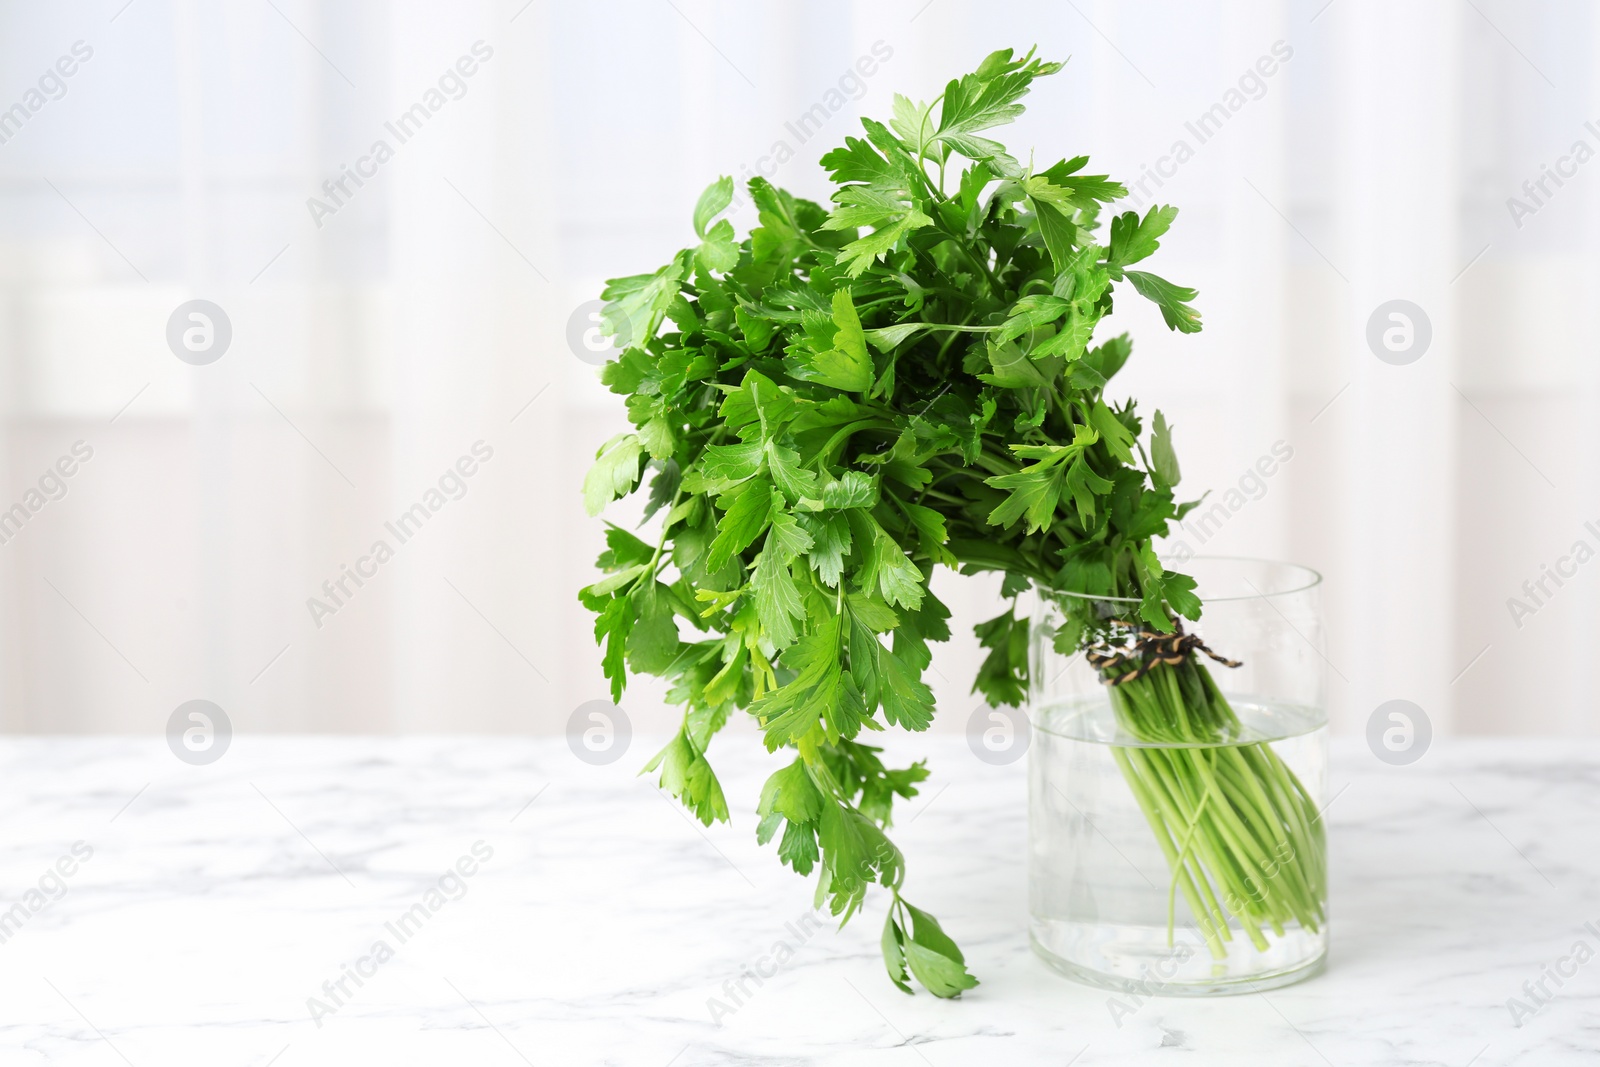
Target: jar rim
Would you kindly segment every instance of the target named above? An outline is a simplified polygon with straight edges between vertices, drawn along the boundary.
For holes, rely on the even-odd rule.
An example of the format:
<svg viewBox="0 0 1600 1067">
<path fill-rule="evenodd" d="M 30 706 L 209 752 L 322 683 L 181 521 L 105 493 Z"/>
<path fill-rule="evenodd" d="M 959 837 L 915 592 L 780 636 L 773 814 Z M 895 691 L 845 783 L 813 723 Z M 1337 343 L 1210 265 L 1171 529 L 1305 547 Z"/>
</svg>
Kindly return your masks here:
<svg viewBox="0 0 1600 1067">
<path fill-rule="evenodd" d="M 1207 595 L 1201 590 L 1196 591 L 1204 604 L 1246 601 L 1260 599 L 1267 600 L 1303 593 L 1318 587 L 1323 582 L 1323 574 L 1302 564 L 1256 557 L 1213 555 L 1196 555 L 1186 562 L 1257 564 L 1282 569 L 1295 574 L 1296 578 L 1288 588 L 1264 592 L 1259 591 L 1239 594 Z M 1095 602 L 1136 605 L 1141 603 L 1141 598 L 1092 594 L 1062 590 L 1050 590 L 1054 595 Z"/>
</svg>

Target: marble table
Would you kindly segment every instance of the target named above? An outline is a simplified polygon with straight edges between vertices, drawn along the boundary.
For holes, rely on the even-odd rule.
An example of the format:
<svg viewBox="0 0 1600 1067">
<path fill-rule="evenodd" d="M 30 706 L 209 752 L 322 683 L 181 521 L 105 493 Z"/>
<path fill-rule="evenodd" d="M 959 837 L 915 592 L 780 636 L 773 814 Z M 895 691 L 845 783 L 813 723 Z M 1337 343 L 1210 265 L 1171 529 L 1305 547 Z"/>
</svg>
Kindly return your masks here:
<svg viewBox="0 0 1600 1067">
<path fill-rule="evenodd" d="M 1334 949 L 1325 975 L 1272 993 L 1206 1001 L 1154 1000 L 1117 1025 L 1105 994 L 1053 974 L 1026 947 L 1024 764 L 994 768 L 974 759 L 961 738 L 904 738 L 890 752 L 930 755 L 934 776 L 894 832 L 909 861 L 908 894 L 957 935 L 983 984 L 955 1003 L 902 995 L 887 983 L 877 955 L 882 902 L 841 932 L 807 925 L 811 888 L 753 842 L 753 804 L 769 759 L 752 736 L 722 737 L 712 751 L 734 809 L 734 826 L 702 829 L 634 773 L 655 740 L 638 736 L 622 761 L 597 768 L 576 759 L 563 739 L 240 737 L 214 765 L 182 764 L 158 739 L 28 739 L 1 741 L 0 1064 L 168 1065 L 443 1064 L 791 1065 L 1142 1064 L 1552 1066 L 1600 1063 L 1600 961 L 1572 959 L 1577 942 L 1600 950 L 1600 746 L 1587 742 L 1441 741 L 1413 767 L 1385 767 L 1356 742 L 1336 743 L 1330 808 Z M 707 1006 L 780 941 L 793 953 L 728 1015 Z M 1516 1021 L 1508 1004 L 1543 979 L 1550 997 Z"/>
</svg>

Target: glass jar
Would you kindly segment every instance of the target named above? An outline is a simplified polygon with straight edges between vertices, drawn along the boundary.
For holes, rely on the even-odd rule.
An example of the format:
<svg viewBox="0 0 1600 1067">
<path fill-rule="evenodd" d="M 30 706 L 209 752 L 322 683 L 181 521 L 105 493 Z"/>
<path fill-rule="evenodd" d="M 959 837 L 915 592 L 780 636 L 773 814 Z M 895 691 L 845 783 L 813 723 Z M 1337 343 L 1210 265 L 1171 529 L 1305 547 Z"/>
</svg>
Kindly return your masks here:
<svg viewBox="0 0 1600 1067">
<path fill-rule="evenodd" d="M 1183 567 L 1198 580 L 1202 619 L 1169 636 L 1155 632 L 1139 617 L 1137 600 L 1067 595 L 1042 596 L 1035 613 L 1030 680 L 1030 939 L 1035 951 L 1057 970 L 1078 980 L 1139 995 L 1202 995 L 1271 989 L 1319 972 L 1327 949 L 1327 865 L 1322 813 L 1326 789 L 1325 664 L 1317 572 L 1294 565 L 1236 558 L 1197 558 Z M 1075 634 L 1089 619 L 1087 650 Z"/>
</svg>

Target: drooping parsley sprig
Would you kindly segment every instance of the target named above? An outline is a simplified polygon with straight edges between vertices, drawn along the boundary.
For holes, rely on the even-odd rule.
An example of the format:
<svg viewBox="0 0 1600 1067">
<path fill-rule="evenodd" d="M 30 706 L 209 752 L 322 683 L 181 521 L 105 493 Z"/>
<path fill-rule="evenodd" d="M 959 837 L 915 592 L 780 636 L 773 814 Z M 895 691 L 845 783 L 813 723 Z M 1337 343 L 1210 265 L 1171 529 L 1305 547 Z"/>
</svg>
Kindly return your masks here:
<svg viewBox="0 0 1600 1067">
<path fill-rule="evenodd" d="M 756 717 L 769 750 L 793 754 L 761 791 L 757 837 L 800 875 L 818 872 L 816 902 L 847 921 L 875 882 L 892 893 L 882 946 L 892 980 L 908 992 L 910 976 L 941 997 L 975 986 L 960 951 L 934 919 L 903 900 L 904 857 L 887 836 L 894 799 L 914 796 L 927 768 L 887 769 L 863 736 L 890 727 L 924 731 L 934 717 L 929 644 L 949 638 L 948 610 L 928 589 L 933 568 L 1002 572 L 1011 608 L 977 628 L 988 654 L 974 686 L 993 704 L 1020 704 L 1028 684 L 1028 622 L 1016 615 L 1015 598 L 1029 588 L 1137 598 L 1144 623 L 1170 633 L 1174 614 L 1199 618 L 1193 580 L 1163 568 L 1151 544 L 1180 512 L 1172 493 L 1180 477 L 1169 430 L 1158 412 L 1148 444 L 1133 403 L 1109 400 L 1106 386 L 1132 352 L 1126 335 L 1094 342 L 1122 282 L 1157 305 L 1170 329 L 1199 331 L 1193 291 L 1132 267 L 1154 253 L 1177 213 L 1168 206 L 1101 221 L 1102 208 L 1127 192 L 1078 156 L 1041 169 L 1021 163 L 985 133 L 1016 118 L 1033 81 L 1061 65 L 1002 50 L 926 104 L 896 96 L 890 123 L 863 119 L 864 131 L 821 159 L 836 185 L 830 210 L 754 178 L 748 186 L 759 224 L 742 240 L 722 215 L 732 202 L 732 179 L 713 182 L 694 209 L 696 243 L 656 272 L 609 281 L 602 321 L 623 351 L 601 376 L 625 401 L 633 429 L 605 442 L 583 488 L 589 512 L 642 488 L 652 538 L 608 525 L 601 580 L 583 589 L 615 700 L 632 672 L 662 676 L 685 713 L 678 734 L 646 767 L 703 822 L 729 818 L 727 803 L 707 755 L 713 737 L 736 710 Z M 1059 645 L 1075 650 L 1105 626 L 1092 611 L 1070 605 Z"/>
</svg>

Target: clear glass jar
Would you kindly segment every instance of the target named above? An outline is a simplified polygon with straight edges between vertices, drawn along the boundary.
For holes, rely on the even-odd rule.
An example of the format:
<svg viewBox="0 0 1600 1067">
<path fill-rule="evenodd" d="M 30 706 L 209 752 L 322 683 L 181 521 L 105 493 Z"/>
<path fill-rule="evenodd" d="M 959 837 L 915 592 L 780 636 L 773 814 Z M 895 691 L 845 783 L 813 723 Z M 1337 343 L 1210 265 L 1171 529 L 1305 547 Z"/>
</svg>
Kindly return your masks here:
<svg viewBox="0 0 1600 1067">
<path fill-rule="evenodd" d="M 1270 989 L 1319 972 L 1327 949 L 1327 866 L 1323 826 L 1327 749 L 1323 637 L 1317 572 L 1293 565 L 1235 558 L 1198 558 L 1183 565 L 1197 580 L 1204 613 L 1180 646 L 1154 635 L 1138 616 L 1138 602 L 1119 598 L 1043 597 L 1036 611 L 1031 664 L 1030 839 L 1030 939 L 1035 951 L 1057 970 L 1085 982 L 1141 995 L 1201 995 Z M 1061 653 L 1054 637 L 1072 616 L 1104 621 L 1096 666 L 1083 651 Z"/>
</svg>

